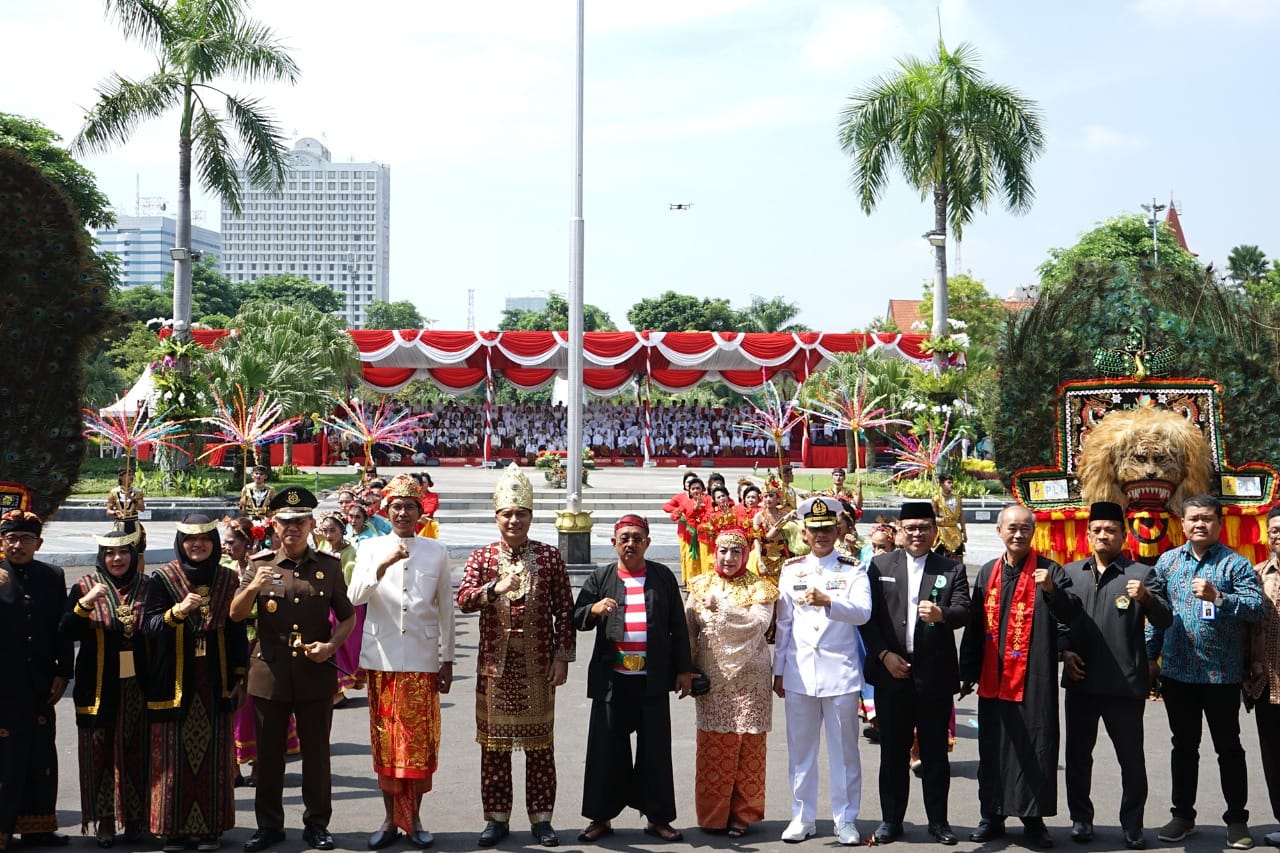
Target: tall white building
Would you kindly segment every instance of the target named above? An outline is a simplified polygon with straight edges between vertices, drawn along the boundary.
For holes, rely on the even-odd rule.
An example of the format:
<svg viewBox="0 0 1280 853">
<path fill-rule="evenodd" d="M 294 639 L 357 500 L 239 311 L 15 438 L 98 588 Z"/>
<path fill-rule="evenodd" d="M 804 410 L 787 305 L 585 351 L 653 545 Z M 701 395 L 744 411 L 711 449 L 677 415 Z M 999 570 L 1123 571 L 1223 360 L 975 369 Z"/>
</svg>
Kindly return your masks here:
<svg viewBox="0 0 1280 853">
<path fill-rule="evenodd" d="M 368 305 L 375 300 L 389 301 L 389 167 L 376 163 L 333 163 L 328 149 L 316 139 L 302 138 L 287 156 L 287 175 L 282 193 L 272 194 L 253 188 L 242 170 L 242 213 L 236 214 L 223 202 L 221 271 L 234 282 L 251 282 L 268 275 L 294 274 L 329 286 L 343 297 L 344 307 L 340 314 L 350 326 L 362 326 Z"/>
<path fill-rule="evenodd" d="M 170 250 L 176 246 L 176 220 L 173 216 L 118 216 L 115 226 L 95 230 L 99 240 L 98 253 L 114 253 L 120 260 L 121 285 L 126 288 L 142 285 L 158 285 L 175 269 Z M 219 233 L 193 224 L 191 230 L 191 249 L 216 257 L 221 257 L 221 239 Z"/>
</svg>

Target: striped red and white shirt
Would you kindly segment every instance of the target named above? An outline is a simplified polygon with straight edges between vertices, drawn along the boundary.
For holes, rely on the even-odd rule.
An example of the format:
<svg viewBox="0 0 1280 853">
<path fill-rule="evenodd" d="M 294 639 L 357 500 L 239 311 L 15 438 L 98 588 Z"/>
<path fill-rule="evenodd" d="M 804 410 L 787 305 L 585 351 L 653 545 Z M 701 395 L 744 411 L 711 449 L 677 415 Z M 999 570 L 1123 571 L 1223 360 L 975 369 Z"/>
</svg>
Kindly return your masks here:
<svg viewBox="0 0 1280 853">
<path fill-rule="evenodd" d="M 643 568 L 637 573 L 631 573 L 620 566 L 617 573 L 624 585 L 623 613 L 624 617 L 624 636 L 622 641 L 614 644 L 616 652 L 614 670 L 623 674 L 642 675 L 646 673 L 647 635 L 646 607 L 644 594 L 645 572 Z"/>
</svg>

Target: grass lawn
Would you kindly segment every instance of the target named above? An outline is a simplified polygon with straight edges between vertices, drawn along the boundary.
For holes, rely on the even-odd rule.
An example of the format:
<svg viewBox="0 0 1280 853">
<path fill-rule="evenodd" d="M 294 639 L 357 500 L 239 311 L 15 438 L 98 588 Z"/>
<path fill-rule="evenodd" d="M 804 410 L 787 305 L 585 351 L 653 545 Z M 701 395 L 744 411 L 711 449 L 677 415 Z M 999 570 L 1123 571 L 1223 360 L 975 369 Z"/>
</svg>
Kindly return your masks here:
<svg viewBox="0 0 1280 853">
<path fill-rule="evenodd" d="M 119 459 L 88 457 L 83 462 L 79 478 L 72 490 L 73 497 L 106 499 L 107 494 L 117 483 L 116 473 L 121 464 Z M 289 485 L 298 485 L 313 490 L 331 490 L 358 479 L 354 474 L 310 474 L 301 472 L 297 474 L 285 475 L 275 470 L 269 483 L 277 490 Z M 239 483 L 230 483 L 231 469 L 200 467 L 194 470 L 194 476 L 216 480 L 224 486 L 226 495 L 236 495 L 239 491 Z M 145 477 L 151 478 L 158 470 L 153 462 L 143 462 L 138 464 Z M 175 496 L 178 492 L 158 492 L 149 486 L 143 491 L 149 496 Z"/>
</svg>

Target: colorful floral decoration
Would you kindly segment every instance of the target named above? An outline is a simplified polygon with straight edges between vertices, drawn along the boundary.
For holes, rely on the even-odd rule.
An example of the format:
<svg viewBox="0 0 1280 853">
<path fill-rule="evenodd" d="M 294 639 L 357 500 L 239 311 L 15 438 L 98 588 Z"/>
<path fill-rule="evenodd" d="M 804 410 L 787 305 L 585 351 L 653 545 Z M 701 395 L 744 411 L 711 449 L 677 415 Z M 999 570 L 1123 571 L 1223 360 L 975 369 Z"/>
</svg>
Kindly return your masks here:
<svg viewBox="0 0 1280 853">
<path fill-rule="evenodd" d="M 366 406 L 365 402 L 358 399 L 348 401 L 335 398 L 335 407 L 342 412 L 342 417 L 320 418 L 318 422 L 351 440 L 359 441 L 363 445 L 366 462 L 372 462 L 372 449 L 375 444 L 383 444 L 402 448 L 411 452 L 413 434 L 423 428 L 423 423 L 432 413 L 413 414 L 408 408 L 395 409 L 384 395 L 375 407 Z"/>
<path fill-rule="evenodd" d="M 872 429 L 883 429 L 894 425 L 909 426 L 911 421 L 892 415 L 882 404 L 884 395 L 868 399 L 868 374 L 863 370 L 852 388 L 832 384 L 824 379 L 816 379 L 810 390 L 807 406 L 800 411 L 822 421 L 831 423 L 839 429 L 849 430 L 853 437 L 855 474 L 859 465 L 860 432 Z"/>
<path fill-rule="evenodd" d="M 199 437 L 212 440 L 199 458 L 204 459 L 219 451 L 231 447 L 239 447 L 242 453 L 242 485 L 247 484 L 250 450 L 290 433 L 302 419 L 298 417 L 281 420 L 282 404 L 267 402 L 264 392 L 260 391 L 251 407 L 242 387 L 237 383 L 229 405 L 213 390 L 215 405 L 213 414 L 198 420 L 212 426 L 217 432 L 200 434 Z"/>
<path fill-rule="evenodd" d="M 187 436 L 181 432 L 183 425 L 178 422 L 150 417 L 147 408 L 143 406 L 131 417 L 124 412 L 103 414 L 87 409 L 83 409 L 84 433 L 86 438 L 105 441 L 124 451 L 124 468 L 129 472 L 131 460 L 136 459 L 141 446 L 166 447 L 179 452 L 187 453 L 176 441 Z"/>
<path fill-rule="evenodd" d="M 783 437 L 791 431 L 795 426 L 804 422 L 804 415 L 798 408 L 798 402 L 795 398 L 785 399 L 773 381 L 768 381 L 763 387 L 759 396 L 749 399 L 754 411 L 747 416 L 747 420 L 734 426 L 734 430 L 751 435 L 758 435 L 773 441 L 776 449 L 778 470 L 781 471 L 783 464 Z"/>
<path fill-rule="evenodd" d="M 921 435 L 911 431 L 893 437 L 898 446 L 890 450 L 896 457 L 894 479 L 925 477 L 936 480 L 945 460 L 961 441 L 961 434 L 951 434 L 949 412 L 941 427 L 936 429 L 931 421 Z"/>
</svg>

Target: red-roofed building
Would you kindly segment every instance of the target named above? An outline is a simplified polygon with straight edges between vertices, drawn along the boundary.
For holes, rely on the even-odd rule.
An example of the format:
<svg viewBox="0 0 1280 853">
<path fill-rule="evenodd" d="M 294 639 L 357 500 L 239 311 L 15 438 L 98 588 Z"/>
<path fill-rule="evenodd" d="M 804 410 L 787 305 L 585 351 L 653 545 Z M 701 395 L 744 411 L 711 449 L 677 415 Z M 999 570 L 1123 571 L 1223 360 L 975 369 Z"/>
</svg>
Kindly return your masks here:
<svg viewBox="0 0 1280 853">
<path fill-rule="evenodd" d="M 1175 205 L 1171 199 L 1166 216 L 1165 221 L 1175 236 L 1179 245 L 1194 256 L 1199 256 L 1190 250 L 1185 237 Z"/>
<path fill-rule="evenodd" d="M 923 316 L 919 310 L 924 300 L 914 299 L 890 299 L 886 316 L 896 327 L 902 333 L 922 332 L 931 332 L 932 318 Z M 1019 311 L 1031 306 L 1033 302 L 1022 300 L 1001 300 L 1002 304 L 1010 311 Z M 917 322 L 924 323 L 923 327 L 916 327 Z"/>
</svg>

